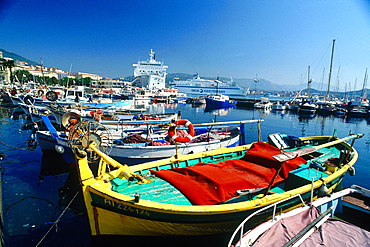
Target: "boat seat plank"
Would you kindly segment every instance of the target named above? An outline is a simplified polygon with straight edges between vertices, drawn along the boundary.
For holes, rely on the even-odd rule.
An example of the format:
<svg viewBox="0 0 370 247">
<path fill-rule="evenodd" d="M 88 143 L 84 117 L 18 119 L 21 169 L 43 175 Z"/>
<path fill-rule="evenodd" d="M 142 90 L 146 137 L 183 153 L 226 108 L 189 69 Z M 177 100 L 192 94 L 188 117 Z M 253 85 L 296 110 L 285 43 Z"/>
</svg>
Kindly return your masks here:
<svg viewBox="0 0 370 247">
<path fill-rule="evenodd" d="M 343 199 L 343 204 L 347 206 L 348 207 L 354 208 L 367 213 L 368 214 L 370 214 L 370 199 L 367 197 L 365 197 L 360 194 L 349 194 L 351 195 L 344 196 Z"/>
</svg>

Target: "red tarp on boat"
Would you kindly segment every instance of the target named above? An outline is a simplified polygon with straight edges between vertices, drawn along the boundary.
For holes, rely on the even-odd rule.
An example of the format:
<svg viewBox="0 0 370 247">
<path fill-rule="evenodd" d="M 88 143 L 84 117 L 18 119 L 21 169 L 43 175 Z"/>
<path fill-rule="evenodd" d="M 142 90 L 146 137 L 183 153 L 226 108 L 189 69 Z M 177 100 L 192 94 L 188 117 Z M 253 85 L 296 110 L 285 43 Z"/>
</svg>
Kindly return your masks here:
<svg viewBox="0 0 370 247">
<path fill-rule="evenodd" d="M 272 156 L 280 154 L 281 150 L 267 143 L 259 142 L 253 144 L 250 150 L 240 159 L 235 159 L 211 164 L 203 163 L 199 163 L 193 166 L 189 167 L 155 171 L 151 170 L 153 174 L 169 182 L 185 195 L 192 204 L 199 205 L 212 205 L 224 202 L 236 196 L 236 191 L 244 189 L 266 188 L 281 165 Z M 285 162 L 281 170 L 273 183 L 274 186 L 286 179 L 290 171 L 294 170 L 300 165 L 306 163 L 306 160 L 300 157 L 295 158 L 295 159 Z"/>
</svg>

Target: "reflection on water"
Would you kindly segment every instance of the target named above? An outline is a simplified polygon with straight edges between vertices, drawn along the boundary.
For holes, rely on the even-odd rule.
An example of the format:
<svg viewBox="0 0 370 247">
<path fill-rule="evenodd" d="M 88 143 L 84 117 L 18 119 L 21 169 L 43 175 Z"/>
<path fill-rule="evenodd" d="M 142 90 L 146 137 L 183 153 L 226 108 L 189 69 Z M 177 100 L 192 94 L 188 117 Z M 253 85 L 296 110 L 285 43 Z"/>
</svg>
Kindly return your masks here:
<svg viewBox="0 0 370 247">
<path fill-rule="evenodd" d="M 224 116 L 228 115 L 231 110 L 236 108 L 236 106 L 208 106 L 208 105 L 204 108 L 204 112 L 209 112 L 213 114 L 213 115 Z"/>
</svg>

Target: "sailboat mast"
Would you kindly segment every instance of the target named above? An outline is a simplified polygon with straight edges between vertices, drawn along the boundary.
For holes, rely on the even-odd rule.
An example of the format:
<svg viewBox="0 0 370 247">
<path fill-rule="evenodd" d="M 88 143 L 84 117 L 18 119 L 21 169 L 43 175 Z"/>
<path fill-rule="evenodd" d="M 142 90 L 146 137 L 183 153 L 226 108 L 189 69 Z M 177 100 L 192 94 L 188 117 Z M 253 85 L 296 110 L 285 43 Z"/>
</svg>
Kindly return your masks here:
<svg viewBox="0 0 370 247">
<path fill-rule="evenodd" d="M 320 86 L 320 96 L 324 96 L 323 87 L 325 76 L 325 68 L 323 68 L 323 70 Z"/>
<path fill-rule="evenodd" d="M 335 94 L 336 92 L 336 97 L 338 97 L 339 88 L 340 80 L 339 78 L 340 74 L 340 65 L 338 69 L 338 70 L 336 86 L 335 91 L 336 89 Z"/>
<path fill-rule="evenodd" d="M 307 93 L 309 100 L 310 98 L 310 85 L 312 81 L 310 78 L 310 66 L 308 66 L 308 84 Z"/>
<path fill-rule="evenodd" d="M 328 83 L 328 87 L 326 95 L 326 99 L 327 98 L 329 97 L 330 87 L 331 77 L 332 69 L 333 59 L 334 51 L 335 39 L 333 39 L 332 50 L 331 54 L 330 67 L 329 74 Z"/>
<path fill-rule="evenodd" d="M 366 89 L 367 79 L 367 69 L 366 67 L 364 79 L 362 90 L 361 100 L 362 99 L 368 98 L 367 97 Z"/>
</svg>

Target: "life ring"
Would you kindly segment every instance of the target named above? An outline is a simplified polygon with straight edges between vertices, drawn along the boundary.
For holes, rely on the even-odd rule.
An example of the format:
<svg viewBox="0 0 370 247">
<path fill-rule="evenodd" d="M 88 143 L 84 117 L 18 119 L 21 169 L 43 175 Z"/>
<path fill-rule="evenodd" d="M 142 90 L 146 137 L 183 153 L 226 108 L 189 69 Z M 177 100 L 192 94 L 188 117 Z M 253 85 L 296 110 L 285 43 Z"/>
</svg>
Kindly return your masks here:
<svg viewBox="0 0 370 247">
<path fill-rule="evenodd" d="M 37 92 L 37 96 L 40 97 L 42 97 L 44 95 L 44 91 L 42 90 L 38 90 Z"/>
<path fill-rule="evenodd" d="M 170 128 L 168 132 L 168 134 L 171 140 L 173 140 L 177 142 L 183 142 L 181 143 L 188 142 L 194 137 L 195 132 L 193 124 L 190 121 L 186 120 L 178 120 L 173 123 L 172 127 L 175 126 L 175 128 Z M 184 137 L 177 136 L 175 133 L 176 126 L 180 126 L 180 125 L 184 126 L 188 128 L 188 135 Z"/>
<path fill-rule="evenodd" d="M 56 92 L 52 91 L 48 91 L 46 94 L 46 98 L 51 101 L 56 101 L 58 98 L 58 94 Z"/>
</svg>

